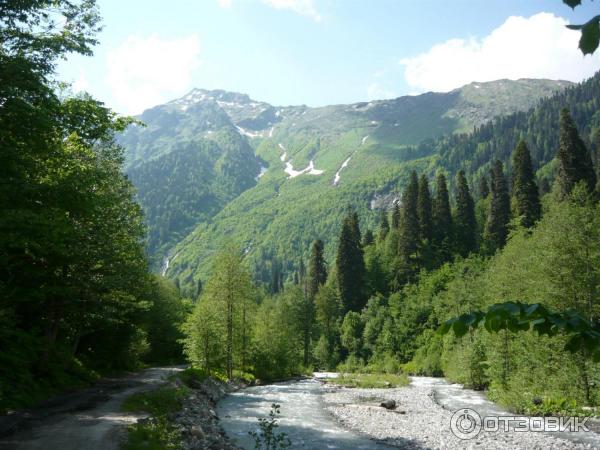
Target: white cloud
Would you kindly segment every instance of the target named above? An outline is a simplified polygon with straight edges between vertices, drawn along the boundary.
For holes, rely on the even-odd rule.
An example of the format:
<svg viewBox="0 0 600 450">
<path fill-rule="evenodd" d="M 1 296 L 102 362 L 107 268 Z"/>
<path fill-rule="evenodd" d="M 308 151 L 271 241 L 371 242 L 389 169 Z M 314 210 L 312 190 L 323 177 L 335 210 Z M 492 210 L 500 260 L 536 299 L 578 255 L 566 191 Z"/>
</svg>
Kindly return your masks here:
<svg viewBox="0 0 600 450">
<path fill-rule="evenodd" d="M 183 38 L 175 39 L 162 39 L 156 35 L 148 37 L 130 36 L 118 47 L 108 52 L 107 57 L 108 70 L 106 79 L 116 103 L 115 108 L 119 112 L 129 114 L 137 114 L 147 108 L 164 102 L 182 94 L 191 87 L 192 75 L 199 65 L 200 45 L 199 37 L 194 34 Z"/>
<path fill-rule="evenodd" d="M 295 13 L 312 19 L 316 21 L 321 21 L 322 18 L 315 5 L 315 0 L 260 0 L 265 4 L 273 8 L 281 10 L 289 10 Z M 231 9 L 233 0 L 216 0 L 221 8 Z"/>
<path fill-rule="evenodd" d="M 321 17 L 319 13 L 316 8 L 314 0 L 261 0 L 266 4 L 276 9 L 289 10 L 301 15 L 308 17 L 316 21 L 320 21 Z"/>
<path fill-rule="evenodd" d="M 405 67 L 405 79 L 409 86 L 420 91 L 448 91 L 474 81 L 490 81 L 499 79 L 538 78 L 563 79 L 574 81 L 579 81 L 594 74 L 600 67 L 600 52 L 592 56 L 583 57 L 578 48 L 579 32 L 570 30 L 565 27 L 568 21 L 549 13 L 539 13 L 528 18 L 511 16 L 501 25 L 484 38 L 452 39 L 434 46 L 427 52 L 411 58 L 405 58 L 399 62 Z"/>
</svg>

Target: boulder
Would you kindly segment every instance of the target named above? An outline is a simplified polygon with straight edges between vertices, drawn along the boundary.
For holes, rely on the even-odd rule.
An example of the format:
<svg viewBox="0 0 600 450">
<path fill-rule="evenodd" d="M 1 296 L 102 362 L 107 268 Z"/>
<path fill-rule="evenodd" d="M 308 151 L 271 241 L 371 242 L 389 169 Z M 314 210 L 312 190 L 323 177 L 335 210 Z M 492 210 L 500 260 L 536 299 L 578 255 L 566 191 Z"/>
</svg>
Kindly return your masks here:
<svg viewBox="0 0 600 450">
<path fill-rule="evenodd" d="M 392 410 L 396 408 L 396 401 L 392 399 L 388 400 L 386 400 L 381 403 L 380 406 L 385 408 L 389 410 Z"/>
</svg>

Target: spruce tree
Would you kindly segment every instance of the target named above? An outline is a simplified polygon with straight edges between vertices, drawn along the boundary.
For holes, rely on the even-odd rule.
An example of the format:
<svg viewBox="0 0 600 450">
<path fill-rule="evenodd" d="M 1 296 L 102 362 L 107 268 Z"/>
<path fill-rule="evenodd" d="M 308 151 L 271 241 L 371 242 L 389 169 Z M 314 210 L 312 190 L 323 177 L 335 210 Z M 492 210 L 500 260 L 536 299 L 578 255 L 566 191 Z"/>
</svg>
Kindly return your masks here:
<svg viewBox="0 0 600 450">
<path fill-rule="evenodd" d="M 400 206 L 398 201 L 395 201 L 394 204 L 392 214 L 392 229 L 396 229 L 395 230 L 399 229 L 400 224 L 401 216 Z"/>
<path fill-rule="evenodd" d="M 400 269 L 408 276 L 412 275 L 416 268 L 416 255 L 419 248 L 419 240 L 420 230 L 417 209 L 419 185 L 417 174 L 413 171 L 408 185 L 406 188 L 402 197 L 402 210 L 400 226 L 400 236 L 398 246 L 398 254 L 402 268 Z"/>
<path fill-rule="evenodd" d="M 349 212 L 347 216 L 344 218 L 340 235 L 336 261 L 337 277 L 340 297 L 343 307 L 344 313 L 348 311 L 360 311 L 364 304 L 363 294 L 365 275 L 365 266 L 360 239 L 360 232 L 358 228 L 358 220 L 355 212 Z"/>
<path fill-rule="evenodd" d="M 324 244 L 322 240 L 318 239 L 312 242 L 308 271 L 308 297 L 313 300 L 319 289 L 327 280 L 327 270 L 324 255 Z"/>
<path fill-rule="evenodd" d="M 508 234 L 508 225 L 510 218 L 510 202 L 506 180 L 503 171 L 503 164 L 497 159 L 493 165 L 491 172 L 491 202 L 485 228 L 484 237 L 487 252 L 491 254 L 505 245 Z"/>
<path fill-rule="evenodd" d="M 551 191 L 551 187 L 549 182 L 547 178 L 546 177 L 542 177 L 540 181 L 539 188 L 539 195 L 542 196 L 549 193 Z"/>
<path fill-rule="evenodd" d="M 517 146 L 513 154 L 512 162 L 513 166 L 513 181 L 512 192 L 515 204 L 515 210 L 516 216 L 520 217 L 521 224 L 525 227 L 530 227 L 540 218 L 541 210 L 538 188 L 536 184 L 530 154 L 525 141 L 520 141 Z"/>
<path fill-rule="evenodd" d="M 363 237 L 363 244 L 362 242 L 363 247 L 365 247 L 374 244 L 375 241 L 374 238 L 373 232 L 369 229 L 367 229 Z"/>
<path fill-rule="evenodd" d="M 360 246 L 362 246 L 361 235 L 358 216 L 356 212 L 352 210 L 349 214 L 351 226 L 351 228 L 355 242 L 358 242 Z"/>
<path fill-rule="evenodd" d="M 379 231 L 378 240 L 381 242 L 385 241 L 390 229 L 390 225 L 389 224 L 387 210 L 386 212 L 385 208 L 381 210 L 380 219 Z"/>
<path fill-rule="evenodd" d="M 449 260 L 450 256 L 449 248 L 452 231 L 452 219 L 446 179 L 444 174 L 440 173 L 437 177 L 436 182 L 436 193 L 433 204 L 434 242 L 435 247 L 440 263 Z"/>
<path fill-rule="evenodd" d="M 455 234 L 457 250 L 464 257 L 476 250 L 476 233 L 477 225 L 474 206 L 474 201 L 470 193 L 465 174 L 462 169 L 457 176 L 456 214 L 455 219 Z"/>
<path fill-rule="evenodd" d="M 423 241 L 431 242 L 433 229 L 432 218 L 432 207 L 431 194 L 429 188 L 429 181 L 424 173 L 419 180 L 418 192 L 417 211 L 419 226 L 419 236 L 422 242 Z"/>
<path fill-rule="evenodd" d="M 201 279 L 198 279 L 197 281 L 195 298 L 197 299 L 199 298 L 201 294 L 203 289 L 203 285 Z"/>
<path fill-rule="evenodd" d="M 482 199 L 486 199 L 488 196 L 490 192 L 488 182 L 486 177 L 482 176 L 479 181 L 479 198 Z"/>
<path fill-rule="evenodd" d="M 563 198 L 569 195 L 575 184 L 581 181 L 585 182 L 590 193 L 594 190 L 596 183 L 596 176 L 591 159 L 590 154 L 579 135 L 578 131 L 567 109 L 562 109 L 560 113 L 560 129 L 559 146 L 557 154 L 558 166 L 558 174 L 557 179 L 559 187 L 559 195 Z"/>
</svg>

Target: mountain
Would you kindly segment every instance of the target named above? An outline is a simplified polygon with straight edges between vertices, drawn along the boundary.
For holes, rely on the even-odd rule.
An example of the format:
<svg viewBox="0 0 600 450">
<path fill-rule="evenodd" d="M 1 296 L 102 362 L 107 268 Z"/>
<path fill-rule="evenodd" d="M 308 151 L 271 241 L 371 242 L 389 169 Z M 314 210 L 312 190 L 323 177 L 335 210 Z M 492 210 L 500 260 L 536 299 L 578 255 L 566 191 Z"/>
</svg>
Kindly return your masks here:
<svg viewBox="0 0 600 450">
<path fill-rule="evenodd" d="M 207 272 L 207 257 L 224 237 L 233 236 L 245 243 L 258 272 L 269 272 L 269 265 L 279 257 L 289 270 L 314 238 L 331 234 L 349 203 L 366 212 L 397 192 L 409 167 L 432 168 L 431 140 L 453 134 L 457 136 L 482 126 L 495 116 L 528 109 L 541 99 L 561 91 L 572 83 L 564 81 L 523 79 L 471 84 L 447 93 L 429 93 L 386 100 L 311 108 L 303 105 L 279 107 L 253 100 L 248 95 L 217 90 L 194 89 L 181 98 L 145 111 L 139 118 L 147 125 L 131 127 L 119 140 L 126 150 L 126 170 L 139 192 L 138 197 L 145 211 L 150 235 L 148 249 L 155 262 L 170 254 L 168 275 L 181 278 L 184 285 Z M 222 160 L 230 160 L 230 164 L 222 165 Z"/>
</svg>

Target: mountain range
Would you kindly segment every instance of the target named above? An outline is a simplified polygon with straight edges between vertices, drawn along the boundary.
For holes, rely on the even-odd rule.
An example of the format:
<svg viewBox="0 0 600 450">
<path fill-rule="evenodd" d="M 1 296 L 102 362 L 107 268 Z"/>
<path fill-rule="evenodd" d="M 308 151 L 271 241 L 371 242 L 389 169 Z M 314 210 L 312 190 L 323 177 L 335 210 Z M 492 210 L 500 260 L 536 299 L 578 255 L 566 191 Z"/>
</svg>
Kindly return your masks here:
<svg viewBox="0 0 600 450">
<path fill-rule="evenodd" d="M 568 81 L 522 79 L 470 84 L 447 93 L 430 93 L 393 99 L 313 108 L 306 106 L 276 106 L 253 100 L 248 95 L 218 90 L 194 89 L 183 97 L 145 111 L 139 118 L 146 126 L 133 126 L 119 138 L 126 151 L 126 171 L 137 189 L 149 228 L 148 250 L 155 266 L 169 277 L 178 278 L 184 289 L 191 289 L 198 279 L 204 279 L 210 269 L 210 256 L 223 239 L 233 238 L 243 245 L 258 280 L 268 280 L 272 265 L 278 264 L 288 276 L 306 254 L 312 239 L 335 236 L 341 217 L 349 206 L 357 208 L 364 227 L 374 227 L 377 209 L 388 206 L 396 198 L 411 170 L 433 174 L 440 169 L 451 174 L 466 161 L 471 182 L 484 170 L 491 154 L 499 152 L 484 142 L 472 147 L 473 135 L 483 142 L 485 129 L 492 138 L 501 121 L 507 127 L 511 117 L 530 114 L 544 102 L 578 88 Z M 326 255 L 332 260 L 334 242 L 326 242 Z M 471 145 L 469 153 L 457 156 L 465 145 Z M 550 161 L 537 161 L 540 169 Z M 477 157 L 483 152 L 487 158 Z"/>
</svg>

